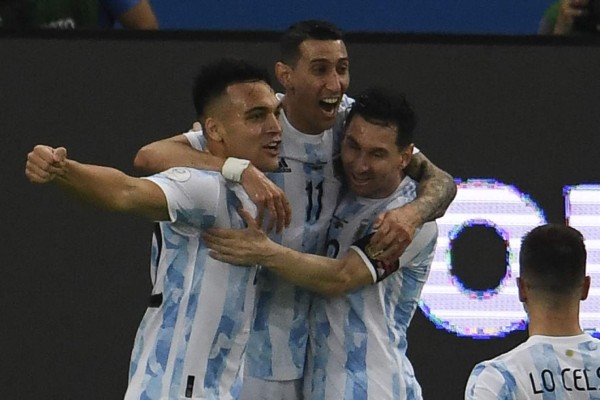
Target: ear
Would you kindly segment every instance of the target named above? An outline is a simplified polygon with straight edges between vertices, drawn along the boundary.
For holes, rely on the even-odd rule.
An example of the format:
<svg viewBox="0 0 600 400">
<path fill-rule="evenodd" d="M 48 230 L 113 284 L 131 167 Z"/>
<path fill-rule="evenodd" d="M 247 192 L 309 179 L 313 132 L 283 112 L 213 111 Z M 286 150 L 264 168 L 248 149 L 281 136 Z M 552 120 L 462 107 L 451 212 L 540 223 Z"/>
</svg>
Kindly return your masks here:
<svg viewBox="0 0 600 400">
<path fill-rule="evenodd" d="M 401 160 L 401 170 L 403 170 L 410 164 L 412 157 L 412 156 L 414 149 L 414 144 L 410 144 L 402 151 Z"/>
<path fill-rule="evenodd" d="M 206 137 L 216 142 L 220 142 L 223 141 L 223 128 L 217 120 L 212 117 L 207 117 L 204 123 L 205 130 L 204 133 Z"/>
<path fill-rule="evenodd" d="M 523 280 L 519 277 L 517 277 L 516 280 L 518 291 L 519 301 L 523 303 L 527 303 L 527 290 L 526 285 Z"/>
<path fill-rule="evenodd" d="M 292 79 L 292 68 L 288 65 L 282 62 L 277 62 L 275 66 L 275 74 L 279 82 L 287 91 L 293 88 Z"/>
<path fill-rule="evenodd" d="M 588 276 L 587 275 L 584 279 L 583 285 L 582 289 L 581 300 L 586 300 L 588 296 L 589 291 L 591 284 L 591 278 Z"/>
</svg>

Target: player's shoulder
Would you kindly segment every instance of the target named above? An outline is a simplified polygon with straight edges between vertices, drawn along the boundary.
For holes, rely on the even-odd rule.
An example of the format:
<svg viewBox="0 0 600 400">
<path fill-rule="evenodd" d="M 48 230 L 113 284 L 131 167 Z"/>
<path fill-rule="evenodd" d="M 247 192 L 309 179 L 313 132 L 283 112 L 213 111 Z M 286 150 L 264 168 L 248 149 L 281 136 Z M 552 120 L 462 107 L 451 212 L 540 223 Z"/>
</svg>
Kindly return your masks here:
<svg viewBox="0 0 600 400">
<path fill-rule="evenodd" d="M 514 377 L 511 372 L 502 367 L 495 359 L 479 362 L 472 370 L 467 382 L 465 390 L 465 400 L 498 400 L 512 397 L 507 395 L 516 391 L 517 381 Z"/>
<path fill-rule="evenodd" d="M 347 108 L 351 106 L 355 101 L 355 99 L 345 94 L 342 97 L 340 104 L 340 107 Z"/>
<path fill-rule="evenodd" d="M 493 358 L 479 362 L 474 368 L 473 371 L 485 371 L 489 372 L 506 370 L 510 369 L 512 364 L 519 364 L 523 358 L 527 356 L 535 344 L 529 340 L 520 344 L 504 353 L 500 354 Z"/>
<path fill-rule="evenodd" d="M 405 176 L 399 184 L 393 193 L 387 197 L 387 199 L 383 201 L 387 202 L 386 209 L 394 209 L 400 207 L 413 200 L 417 197 L 417 182 L 408 176 Z"/>
<path fill-rule="evenodd" d="M 188 192 L 207 192 L 207 188 L 213 188 L 224 185 L 227 182 L 219 172 L 202 170 L 188 167 L 174 167 L 148 177 L 148 179 L 160 185 L 166 185 L 174 188 L 177 187 Z"/>
<path fill-rule="evenodd" d="M 510 360 L 505 360 L 502 355 L 492 359 L 483 361 L 474 366 L 470 374 L 467 384 L 468 391 L 475 393 L 479 390 L 486 390 L 490 388 L 497 392 L 504 391 L 500 388 L 511 388 L 510 391 L 514 391 L 518 385 L 519 380 L 517 376 L 518 372 L 512 366 Z"/>
</svg>

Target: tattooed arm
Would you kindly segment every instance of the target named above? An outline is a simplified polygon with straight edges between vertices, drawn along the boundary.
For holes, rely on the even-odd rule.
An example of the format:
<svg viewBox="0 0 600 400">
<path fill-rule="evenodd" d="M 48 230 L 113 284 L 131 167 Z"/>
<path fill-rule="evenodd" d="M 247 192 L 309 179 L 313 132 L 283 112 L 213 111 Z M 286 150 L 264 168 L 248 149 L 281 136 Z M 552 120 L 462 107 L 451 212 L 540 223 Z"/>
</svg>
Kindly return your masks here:
<svg viewBox="0 0 600 400">
<path fill-rule="evenodd" d="M 417 195 L 416 199 L 402 207 L 380 214 L 375 223 L 377 230 L 371 241 L 371 245 L 374 252 L 382 251 L 380 259 L 390 262 L 400 256 L 413 239 L 416 229 L 424 223 L 443 216 L 452 201 L 456 195 L 457 187 L 451 175 L 439 168 L 428 159 L 422 152 L 414 154 L 410 163 L 403 171 L 412 178 L 419 182 Z"/>
</svg>

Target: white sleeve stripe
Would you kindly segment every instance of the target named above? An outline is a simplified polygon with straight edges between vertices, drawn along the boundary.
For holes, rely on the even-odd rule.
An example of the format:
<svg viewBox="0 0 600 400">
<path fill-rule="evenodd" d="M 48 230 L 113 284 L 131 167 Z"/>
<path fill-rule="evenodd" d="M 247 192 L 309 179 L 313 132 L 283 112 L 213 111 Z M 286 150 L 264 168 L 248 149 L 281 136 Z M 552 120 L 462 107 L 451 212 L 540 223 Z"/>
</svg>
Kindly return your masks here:
<svg viewBox="0 0 600 400">
<path fill-rule="evenodd" d="M 351 244 L 350 249 L 354 250 L 361 258 L 369 270 L 373 279 L 373 283 L 377 283 L 377 274 L 375 268 L 365 253 L 358 246 L 352 245 Z"/>
</svg>

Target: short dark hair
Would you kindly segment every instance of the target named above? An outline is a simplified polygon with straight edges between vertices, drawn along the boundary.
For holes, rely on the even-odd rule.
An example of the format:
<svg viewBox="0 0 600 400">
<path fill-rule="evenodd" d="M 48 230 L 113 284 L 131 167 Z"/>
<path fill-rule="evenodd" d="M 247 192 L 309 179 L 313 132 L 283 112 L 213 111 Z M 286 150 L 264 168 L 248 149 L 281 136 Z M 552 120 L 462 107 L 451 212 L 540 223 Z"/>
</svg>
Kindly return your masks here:
<svg viewBox="0 0 600 400">
<path fill-rule="evenodd" d="M 300 44 L 307 40 L 343 40 L 343 34 L 341 30 L 332 23 L 326 21 L 316 20 L 306 20 L 295 23 L 289 27 L 280 39 L 280 61 L 289 65 L 295 65 L 301 56 L 299 48 Z"/>
<path fill-rule="evenodd" d="M 402 93 L 397 92 L 387 88 L 377 87 L 372 87 L 361 92 L 356 98 L 345 121 L 344 129 L 345 131 L 353 119 L 357 114 L 370 123 L 383 126 L 392 126 L 397 128 L 396 141 L 397 148 L 401 150 L 413 142 L 414 131 L 417 121 L 416 115 L 413 108 Z"/>
<path fill-rule="evenodd" d="M 519 259 L 520 263 L 520 275 L 528 286 L 550 293 L 567 295 L 583 283 L 586 271 L 586 261 L 587 255 L 583 236 L 577 229 L 561 224 L 546 224 L 535 228 L 525 235 L 522 241 Z"/>
<path fill-rule="evenodd" d="M 230 58 L 223 58 L 202 66 L 195 79 L 193 87 L 193 98 L 196 114 L 202 122 L 207 106 L 216 99 L 225 93 L 228 86 L 237 83 L 263 81 L 268 84 L 271 85 L 269 74 L 266 69 L 253 64 L 245 60 Z"/>
</svg>

